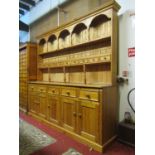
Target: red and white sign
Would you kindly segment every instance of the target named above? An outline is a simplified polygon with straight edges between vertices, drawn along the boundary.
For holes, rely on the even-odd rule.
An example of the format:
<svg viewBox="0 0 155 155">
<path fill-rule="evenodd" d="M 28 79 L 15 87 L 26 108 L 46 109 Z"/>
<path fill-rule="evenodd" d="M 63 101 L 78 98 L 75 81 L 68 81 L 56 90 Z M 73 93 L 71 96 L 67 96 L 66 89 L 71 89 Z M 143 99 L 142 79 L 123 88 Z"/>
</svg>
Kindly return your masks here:
<svg viewBox="0 0 155 155">
<path fill-rule="evenodd" d="M 135 57 L 135 47 L 131 48 L 128 48 L 128 57 Z"/>
</svg>

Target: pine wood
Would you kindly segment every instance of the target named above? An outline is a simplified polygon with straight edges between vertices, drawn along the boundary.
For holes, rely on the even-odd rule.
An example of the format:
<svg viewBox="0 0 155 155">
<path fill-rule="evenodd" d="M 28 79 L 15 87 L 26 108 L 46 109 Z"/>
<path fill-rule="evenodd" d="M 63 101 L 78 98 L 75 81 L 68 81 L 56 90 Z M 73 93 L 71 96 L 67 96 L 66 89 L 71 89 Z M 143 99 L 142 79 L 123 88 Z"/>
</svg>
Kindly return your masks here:
<svg viewBox="0 0 155 155">
<path fill-rule="evenodd" d="M 99 131 L 99 103 L 97 102 L 81 100 L 79 103 L 78 118 L 78 122 L 79 120 L 78 124 L 81 137 L 82 136 L 90 140 L 95 142 L 99 142 L 99 132 L 96 131 Z"/>
<path fill-rule="evenodd" d="M 75 118 L 76 114 L 76 100 L 72 99 L 65 97 L 67 98 L 62 98 L 62 103 L 61 101 L 62 107 L 62 126 L 66 129 L 72 132 L 75 132 L 76 130 L 76 116 Z"/>
<path fill-rule="evenodd" d="M 79 97 L 82 99 L 90 100 L 95 101 L 99 101 L 99 95 L 98 90 L 84 89 L 82 89 L 79 94 Z"/>
<path fill-rule="evenodd" d="M 29 108 L 28 110 L 40 116 L 41 117 L 46 118 L 47 116 L 47 91 L 45 86 L 40 85 L 38 86 L 33 86 L 29 87 L 29 96 L 28 100 L 29 104 Z"/>
<path fill-rule="evenodd" d="M 56 124 L 59 124 L 60 122 L 60 112 L 61 108 L 60 110 L 60 104 L 59 97 L 55 95 L 48 94 L 48 106 L 47 104 L 48 109 L 46 110 L 48 110 L 47 114 L 48 116 L 48 120 Z"/>
<path fill-rule="evenodd" d="M 47 52 L 53 51 L 58 49 L 58 42 L 55 35 L 51 35 L 48 40 L 47 47 Z"/>
<path fill-rule="evenodd" d="M 27 112 L 28 107 L 28 99 L 27 101 L 28 93 L 27 95 L 28 88 L 27 84 L 29 80 L 36 80 L 37 78 L 37 44 L 27 43 L 19 47 L 19 102 L 20 110 L 24 112 Z"/>
<path fill-rule="evenodd" d="M 103 151 L 107 145 L 116 137 L 117 117 L 118 113 L 117 96 L 117 86 L 100 86 L 95 88 L 93 87 L 82 88 L 78 86 L 70 87 L 57 84 L 50 84 L 48 83 L 44 84 L 41 82 L 30 82 L 33 84 L 29 84 L 29 114 L 34 115 L 38 118 L 42 119 L 47 122 L 53 126 L 53 125 L 57 128 L 66 132 L 66 134 L 70 135 L 77 140 L 86 144 L 98 151 Z M 41 108 L 40 92 L 44 98 L 44 107 Z"/>
<path fill-rule="evenodd" d="M 118 93 L 116 81 L 117 73 L 117 23 L 118 25 L 117 13 L 119 6 L 116 2 L 112 0 L 99 9 L 87 15 L 69 23 L 61 26 L 45 34 L 38 37 L 38 53 L 37 58 L 38 62 L 37 69 L 37 81 L 33 82 L 29 82 L 29 99 L 28 97 L 29 105 L 29 114 L 44 122 L 69 135 L 73 138 L 100 152 L 104 151 L 105 147 L 116 137 L 116 130 L 118 109 L 117 100 Z"/>
</svg>

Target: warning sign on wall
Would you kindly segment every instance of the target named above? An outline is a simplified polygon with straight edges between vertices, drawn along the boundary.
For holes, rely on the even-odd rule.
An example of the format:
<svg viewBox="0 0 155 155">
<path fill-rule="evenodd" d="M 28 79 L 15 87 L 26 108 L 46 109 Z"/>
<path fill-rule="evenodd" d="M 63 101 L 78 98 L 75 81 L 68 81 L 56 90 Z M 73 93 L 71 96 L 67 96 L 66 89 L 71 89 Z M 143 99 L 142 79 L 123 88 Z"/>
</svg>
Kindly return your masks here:
<svg viewBox="0 0 155 155">
<path fill-rule="evenodd" d="M 128 57 L 135 57 L 135 47 L 131 48 L 128 48 Z"/>
</svg>

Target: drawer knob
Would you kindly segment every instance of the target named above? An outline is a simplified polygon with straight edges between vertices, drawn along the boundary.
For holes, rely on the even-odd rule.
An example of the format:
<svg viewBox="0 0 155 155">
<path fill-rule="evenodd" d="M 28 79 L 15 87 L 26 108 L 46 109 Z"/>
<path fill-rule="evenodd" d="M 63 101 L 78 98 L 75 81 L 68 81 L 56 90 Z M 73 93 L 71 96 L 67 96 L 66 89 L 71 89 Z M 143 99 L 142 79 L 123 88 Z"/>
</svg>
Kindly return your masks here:
<svg viewBox="0 0 155 155">
<path fill-rule="evenodd" d="M 67 92 L 68 97 L 70 94 L 70 92 Z"/>
<path fill-rule="evenodd" d="M 53 93 L 56 93 L 54 92 L 56 91 L 52 90 Z"/>
<path fill-rule="evenodd" d="M 86 95 L 87 98 L 90 99 L 90 95 Z"/>
<path fill-rule="evenodd" d="M 78 113 L 78 117 L 80 117 L 81 119 L 82 115 L 81 113 L 80 113 Z"/>
<path fill-rule="evenodd" d="M 73 112 L 73 116 L 76 116 L 76 112 Z"/>
<path fill-rule="evenodd" d="M 50 105 L 48 105 L 48 108 L 50 108 Z"/>
<path fill-rule="evenodd" d="M 106 57 L 104 57 L 104 60 L 106 60 Z"/>
</svg>

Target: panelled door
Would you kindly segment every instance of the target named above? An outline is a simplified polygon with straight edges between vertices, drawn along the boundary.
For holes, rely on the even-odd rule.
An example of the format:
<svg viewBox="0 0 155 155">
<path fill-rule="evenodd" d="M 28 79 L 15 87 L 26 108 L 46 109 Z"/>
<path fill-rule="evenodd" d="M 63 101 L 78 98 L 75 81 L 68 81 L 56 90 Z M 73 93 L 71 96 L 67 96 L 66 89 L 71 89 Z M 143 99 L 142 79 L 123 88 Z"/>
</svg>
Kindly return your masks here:
<svg viewBox="0 0 155 155">
<path fill-rule="evenodd" d="M 39 102 L 39 108 L 38 106 L 39 110 L 38 108 L 39 112 L 40 113 L 38 113 L 41 117 L 46 118 L 47 114 L 47 99 L 46 92 L 42 92 L 38 94 Z"/>
<path fill-rule="evenodd" d="M 39 112 L 39 101 L 40 103 L 39 99 L 38 94 L 37 92 L 30 92 L 28 97 L 29 103 L 29 111 L 36 114 Z"/>
<path fill-rule="evenodd" d="M 99 116 L 100 116 L 99 111 L 99 104 L 98 102 L 90 101 L 81 100 L 80 102 L 79 100 L 78 113 L 77 112 L 78 120 L 78 131 L 80 135 L 92 141 L 97 142 L 99 141 L 99 119 L 100 121 Z"/>
<path fill-rule="evenodd" d="M 77 117 L 76 111 L 76 107 L 77 101 L 71 98 L 63 97 L 62 100 L 62 126 L 66 129 L 72 132 L 75 132 L 76 130 L 76 115 Z"/>
<path fill-rule="evenodd" d="M 48 109 L 47 107 L 48 115 L 48 120 L 56 124 L 59 124 L 60 120 L 60 113 L 61 109 L 60 108 L 59 97 L 56 95 L 54 95 L 48 94 L 47 105 Z"/>
</svg>

